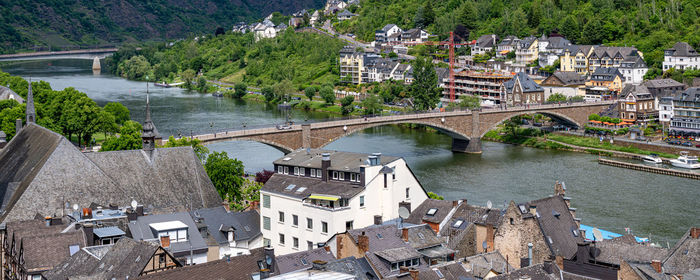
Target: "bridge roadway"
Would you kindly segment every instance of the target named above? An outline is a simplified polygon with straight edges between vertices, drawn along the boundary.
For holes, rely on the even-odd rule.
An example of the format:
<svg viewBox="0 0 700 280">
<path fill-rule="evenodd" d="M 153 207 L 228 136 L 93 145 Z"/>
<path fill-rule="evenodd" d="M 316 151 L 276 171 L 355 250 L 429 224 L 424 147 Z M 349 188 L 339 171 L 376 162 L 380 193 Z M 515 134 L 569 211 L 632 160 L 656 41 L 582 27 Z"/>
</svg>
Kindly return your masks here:
<svg viewBox="0 0 700 280">
<path fill-rule="evenodd" d="M 117 48 L 102 48 L 100 49 L 86 49 L 63 51 L 54 51 L 34 52 L 0 55 L 0 61 L 9 61 L 32 60 L 61 59 L 88 59 L 92 60 L 96 57 L 102 59 L 113 54 L 117 51 Z"/>
<path fill-rule="evenodd" d="M 588 121 L 588 115 L 595 113 L 599 113 L 609 107 L 614 101 L 604 101 L 602 102 L 585 102 L 569 104 L 558 104 L 519 106 L 506 109 L 483 109 L 479 111 L 460 111 L 420 113 L 362 118 L 353 118 L 292 125 L 290 129 L 279 129 L 275 126 L 259 128 L 232 130 L 191 136 L 206 144 L 210 143 L 237 140 L 244 140 L 255 141 L 267 144 L 287 153 L 300 148 L 320 148 L 342 137 L 367 128 L 384 125 L 405 123 L 426 125 L 445 133 L 453 138 L 452 150 L 456 152 L 481 153 L 481 138 L 487 132 L 507 119 L 518 115 L 538 113 L 549 116 L 556 121 L 574 127 L 583 127 Z"/>
</svg>

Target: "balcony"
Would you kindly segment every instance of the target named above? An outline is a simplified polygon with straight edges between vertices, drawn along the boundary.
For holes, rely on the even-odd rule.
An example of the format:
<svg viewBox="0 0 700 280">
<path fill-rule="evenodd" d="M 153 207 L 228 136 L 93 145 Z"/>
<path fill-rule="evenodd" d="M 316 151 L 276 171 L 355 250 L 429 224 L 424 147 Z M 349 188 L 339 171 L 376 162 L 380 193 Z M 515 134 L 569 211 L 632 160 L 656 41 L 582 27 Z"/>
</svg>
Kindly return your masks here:
<svg viewBox="0 0 700 280">
<path fill-rule="evenodd" d="M 351 208 L 352 207 L 347 206 L 341 207 L 334 207 L 326 206 L 315 204 L 305 202 L 304 201 L 303 206 L 318 209 L 333 212 L 337 212 L 347 210 Z"/>
</svg>

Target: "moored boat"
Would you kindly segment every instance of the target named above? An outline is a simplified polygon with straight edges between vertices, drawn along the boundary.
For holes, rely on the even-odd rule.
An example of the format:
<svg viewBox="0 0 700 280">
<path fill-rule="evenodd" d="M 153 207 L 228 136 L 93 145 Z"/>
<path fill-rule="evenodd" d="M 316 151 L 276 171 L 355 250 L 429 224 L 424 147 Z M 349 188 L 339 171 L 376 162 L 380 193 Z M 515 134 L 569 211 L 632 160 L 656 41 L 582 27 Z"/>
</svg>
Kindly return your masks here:
<svg viewBox="0 0 700 280">
<path fill-rule="evenodd" d="M 676 159 L 674 159 L 670 160 L 671 164 L 676 167 L 684 168 L 689 169 L 700 169 L 700 163 L 698 160 L 697 156 L 690 156 L 687 151 L 682 151 L 680 156 Z"/>
<path fill-rule="evenodd" d="M 642 156 L 641 159 L 645 162 L 657 164 L 661 164 L 663 162 L 661 158 L 656 154 L 652 154 Z"/>
</svg>

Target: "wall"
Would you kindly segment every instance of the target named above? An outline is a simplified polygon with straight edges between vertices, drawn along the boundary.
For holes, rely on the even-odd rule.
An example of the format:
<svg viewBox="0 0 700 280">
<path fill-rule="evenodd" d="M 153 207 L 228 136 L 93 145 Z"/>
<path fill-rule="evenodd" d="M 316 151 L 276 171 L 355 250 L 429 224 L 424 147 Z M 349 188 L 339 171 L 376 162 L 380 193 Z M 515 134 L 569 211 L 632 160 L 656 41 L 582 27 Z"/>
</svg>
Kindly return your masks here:
<svg viewBox="0 0 700 280">
<path fill-rule="evenodd" d="M 520 268 L 520 258 L 528 258 L 528 243 L 533 243 L 533 264 L 542 263 L 550 254 L 549 248 L 545 243 L 535 217 L 531 218 L 523 219 L 516 205 L 512 201 L 502 220 L 502 224 L 497 229 L 494 240 L 495 249 L 508 259 L 509 264 L 516 268 Z M 509 224 L 512 217 L 513 225 Z"/>
<path fill-rule="evenodd" d="M 586 94 L 577 87 L 567 87 L 563 86 L 559 87 L 555 86 L 542 86 L 544 90 L 544 100 L 547 100 L 548 97 L 556 93 L 560 93 L 567 97 L 580 96 L 582 96 Z"/>
<path fill-rule="evenodd" d="M 620 264 L 620 268 L 618 272 L 617 279 L 620 280 L 644 280 L 636 274 L 632 268 L 627 262 L 623 260 Z"/>
</svg>

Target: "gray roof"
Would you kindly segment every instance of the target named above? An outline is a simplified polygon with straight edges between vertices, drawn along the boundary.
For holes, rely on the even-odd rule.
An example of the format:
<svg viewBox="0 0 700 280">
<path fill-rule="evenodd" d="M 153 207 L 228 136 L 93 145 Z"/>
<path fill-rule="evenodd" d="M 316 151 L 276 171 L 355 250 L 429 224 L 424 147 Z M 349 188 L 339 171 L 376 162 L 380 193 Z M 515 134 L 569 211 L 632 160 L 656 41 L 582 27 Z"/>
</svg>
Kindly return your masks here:
<svg viewBox="0 0 700 280">
<path fill-rule="evenodd" d="M 474 279 L 473 275 L 469 272 L 458 262 L 451 262 L 449 263 L 436 265 L 429 268 L 418 270 L 418 279 L 425 280 L 469 280 Z M 388 278 L 386 279 L 395 280 L 410 280 L 412 279 L 409 273 L 406 273 Z M 438 270 L 442 276 L 438 275 Z"/>
<path fill-rule="evenodd" d="M 275 173 L 265 184 L 261 189 L 261 190 L 299 198 L 305 198 L 312 194 L 321 194 L 336 195 L 342 198 L 352 198 L 364 190 L 363 186 L 346 181 L 329 180 L 326 182 L 319 178 L 303 177 L 290 175 L 286 175 Z M 295 185 L 296 186 L 289 190 L 286 189 L 291 185 Z M 307 189 L 302 189 L 303 186 Z M 303 190 L 300 192 L 297 190 Z"/>
<path fill-rule="evenodd" d="M 537 38 L 533 36 L 528 36 L 530 37 L 523 38 L 520 42 L 520 47 L 524 49 L 526 49 L 530 47 L 537 39 Z"/>
<path fill-rule="evenodd" d="M 135 241 L 129 238 L 122 238 L 113 245 L 95 246 L 105 253 L 101 255 L 96 255 L 91 252 L 94 247 L 86 247 L 57 266 L 52 270 L 43 275 L 50 280 L 58 280 L 82 278 L 85 279 L 123 279 L 127 277 L 133 278 L 138 276 L 155 253 L 159 246 L 151 242 Z"/>
<path fill-rule="evenodd" d="M 635 97 L 639 100 L 644 100 L 653 99 L 653 97 L 646 86 L 642 85 L 636 85 L 628 84 L 622 89 L 621 93 L 621 97 L 625 97 L 629 94 L 631 93 L 635 95 Z"/>
<path fill-rule="evenodd" d="M 495 34 L 489 34 L 487 35 L 483 35 L 479 37 L 476 41 L 476 45 L 480 47 L 494 47 L 498 38 Z"/>
<path fill-rule="evenodd" d="M 557 71 L 553 73 L 552 77 L 556 78 L 561 81 L 564 85 L 581 85 L 585 84 L 585 80 L 586 80 L 584 76 L 579 74 L 574 71 Z"/>
<path fill-rule="evenodd" d="M 453 201 L 445 200 L 426 199 L 417 207 L 411 213 L 408 219 L 403 222 L 414 224 L 420 224 L 424 221 L 435 223 L 441 223 L 447 216 L 453 207 Z M 428 211 L 431 209 L 436 209 L 437 211 L 432 215 L 428 215 Z"/>
<path fill-rule="evenodd" d="M 321 169 L 322 153 L 329 153 L 331 164 L 328 170 L 333 170 L 351 172 L 359 172 L 360 166 L 367 165 L 367 161 L 370 154 L 355 153 L 338 151 L 315 149 L 310 149 L 308 154 L 306 149 L 299 149 L 288 154 L 274 161 L 273 164 L 280 165 L 295 166 Z M 401 158 L 391 156 L 381 155 L 381 164 L 384 165 L 392 162 Z"/>
<path fill-rule="evenodd" d="M 125 232 L 115 226 L 109 226 L 111 227 L 107 227 L 97 228 L 93 230 L 94 235 L 98 236 L 98 238 L 121 236 L 125 235 Z"/>
<path fill-rule="evenodd" d="M 633 47 L 616 47 L 602 46 L 598 46 L 594 48 L 591 57 L 595 58 L 595 57 L 599 58 L 608 57 L 613 58 L 620 57 L 624 60 L 629 58 L 631 56 L 638 56 L 637 49 Z"/>
<path fill-rule="evenodd" d="M 518 72 L 512 79 L 503 83 L 507 93 L 512 93 L 517 81 L 519 81 L 522 88 L 522 92 L 540 92 L 545 90 L 530 78 L 526 73 L 522 72 Z"/>
<path fill-rule="evenodd" d="M 595 259 L 596 261 L 603 262 L 610 264 L 619 265 L 623 260 L 637 262 L 650 262 L 653 260 L 660 260 L 669 253 L 666 248 L 654 247 L 648 245 L 636 244 L 627 244 L 627 243 L 610 240 L 604 240 L 595 244 L 595 247 L 600 250 L 600 254 Z"/>
<path fill-rule="evenodd" d="M 622 62 L 621 63 L 620 68 L 629 68 L 633 69 L 640 68 L 648 68 L 646 63 L 645 62 L 641 57 L 635 56 L 627 59 Z"/>
<path fill-rule="evenodd" d="M 354 14 L 346 9 L 344 9 L 344 10 L 338 13 L 337 16 L 342 17 L 349 17 L 356 16 L 356 14 Z"/>
<path fill-rule="evenodd" d="M 314 249 L 280 256 L 276 256 L 276 262 L 278 267 L 281 274 L 303 270 L 308 269 L 312 267 L 312 262 L 318 260 L 328 262 L 336 260 L 332 253 L 322 247 Z"/>
<path fill-rule="evenodd" d="M 411 248 L 401 247 L 392 248 L 379 251 L 375 251 L 374 254 L 390 262 L 396 262 L 408 260 L 415 258 L 418 258 L 422 255 L 415 250 Z"/>
<path fill-rule="evenodd" d="M 671 48 L 666 50 L 666 52 L 671 52 L 671 55 L 676 56 L 693 57 L 698 56 L 698 54 L 695 49 L 692 48 L 688 43 L 684 42 L 678 42 Z"/>
<path fill-rule="evenodd" d="M 578 249 L 578 243 L 584 241 L 583 237 L 579 234 L 575 237 L 572 231 L 578 232 L 578 227 L 562 196 L 554 196 L 529 202 L 530 207 L 535 206 L 538 214 L 537 218 L 541 231 L 544 236 L 545 241 L 548 245 L 553 255 L 557 256 L 561 256 L 567 259 L 572 259 L 575 255 Z M 552 242 L 549 242 L 550 237 Z"/>
<path fill-rule="evenodd" d="M 618 76 L 622 77 L 623 75 L 619 72 L 618 68 L 614 68 L 612 67 L 608 68 L 604 67 L 597 67 L 595 71 L 593 72 L 591 76 L 591 80 L 598 81 L 612 81 L 614 80 L 616 76 Z"/>
<path fill-rule="evenodd" d="M 32 218 L 37 212 L 43 216 L 63 213 L 66 202 L 86 206 L 94 203 L 105 205 L 112 203 L 127 205 L 133 200 L 147 206 L 153 206 L 155 212 L 207 207 L 220 205 L 221 199 L 191 147 L 161 148 L 155 150 L 150 161 L 144 151 L 138 150 L 91 153 L 82 153 L 64 137 L 43 127 L 31 123 L 21 130 L 0 153 L 0 183 L 0 198 L 2 202 L 1 209 L 4 220 L 19 220 Z"/>
<path fill-rule="evenodd" d="M 378 278 L 374 272 L 370 265 L 365 258 L 356 258 L 353 256 L 346 258 L 330 261 L 326 264 L 325 269 L 329 271 L 333 271 L 353 275 L 359 280 L 365 280 L 376 279 Z"/>
<path fill-rule="evenodd" d="M 549 37 L 547 40 L 549 43 L 546 48 L 549 49 L 563 49 L 571 45 L 570 41 L 563 37 L 557 37 L 559 36 L 555 37 Z"/>
<path fill-rule="evenodd" d="M 381 31 L 386 32 L 390 30 L 392 28 L 396 26 L 395 24 L 388 24 L 384 26 L 381 30 Z"/>
<path fill-rule="evenodd" d="M 698 228 L 690 228 L 685 234 L 670 251 L 667 257 L 662 262 L 664 272 L 674 274 L 683 274 L 695 269 L 700 268 L 700 238 L 693 238 L 690 231 L 695 230 L 700 231 Z"/>
<path fill-rule="evenodd" d="M 393 223 L 388 225 L 370 226 L 365 228 L 352 230 L 347 232 L 357 245 L 359 235 L 363 234 L 368 236 L 369 244 L 369 249 L 365 256 L 368 262 L 370 262 L 380 278 L 384 278 L 398 274 L 398 271 L 391 271 L 391 263 L 385 258 L 394 259 L 406 259 L 410 257 L 420 257 L 420 254 L 412 247 L 401 239 L 401 231 Z M 418 269 L 426 267 L 422 261 Z"/>
<path fill-rule="evenodd" d="M 15 100 L 19 102 L 17 103 L 24 103 L 24 99 L 16 93 L 9 88 L 4 86 L 0 86 L 0 100 L 14 99 Z"/>
<path fill-rule="evenodd" d="M 436 235 L 436 234 L 428 224 L 406 227 L 408 231 L 408 241 L 411 246 L 416 249 L 419 250 L 432 247 L 441 245 L 444 241 Z"/>
<path fill-rule="evenodd" d="M 681 87 L 685 85 L 672 79 L 655 79 L 653 80 L 649 80 L 645 82 L 644 83 L 645 86 L 649 88 L 657 88 L 676 87 Z"/>
<path fill-rule="evenodd" d="M 521 40 L 516 36 L 510 35 L 506 37 L 497 45 L 501 46 L 505 46 L 510 45 L 514 46 Z"/>
<path fill-rule="evenodd" d="M 465 203 L 461 203 L 446 225 L 440 229 L 442 235 L 449 235 L 450 231 L 458 230 L 459 231 L 465 229 L 468 225 L 472 223 L 487 226 L 485 225 L 490 225 L 494 227 L 498 226 L 505 212 L 500 209 L 494 208 L 489 209 L 489 208 L 471 205 Z M 454 227 L 458 220 L 463 222 L 458 227 Z"/>
<path fill-rule="evenodd" d="M 154 240 L 158 238 L 158 233 L 153 230 L 149 224 L 174 221 L 179 221 L 187 225 L 188 239 L 184 242 L 171 242 L 168 250 L 178 257 L 184 254 L 189 254 L 190 250 L 192 250 L 196 253 L 203 250 L 206 252 L 207 246 L 198 229 L 188 212 L 179 212 L 177 213 L 141 216 L 136 219 L 138 220 L 130 221 L 128 225 L 130 234 L 134 240 Z"/>
<path fill-rule="evenodd" d="M 512 270 L 506 274 L 502 274 L 488 279 L 491 280 L 518 280 L 528 278 L 532 280 L 556 280 L 560 279 L 559 271 L 555 265 L 551 265 L 550 272 L 545 268 L 545 264 L 538 264 L 516 270 Z"/>
<path fill-rule="evenodd" d="M 694 88 L 689 88 L 684 91 L 680 93 L 675 94 L 673 98 L 674 101 L 681 101 L 700 102 L 700 87 L 692 87 Z"/>
<path fill-rule="evenodd" d="M 499 251 L 491 251 L 493 252 L 483 253 L 469 257 L 466 257 L 463 263 L 465 267 L 469 269 L 473 275 L 479 278 L 484 278 L 492 269 L 495 273 L 500 274 L 506 273 L 506 271 L 511 271 L 515 269 L 507 263 L 505 258 L 501 255 Z"/>
<path fill-rule="evenodd" d="M 223 206 L 194 210 L 191 214 L 194 220 L 206 224 L 208 232 L 215 239 L 218 244 L 229 244 L 227 233 L 219 229 L 227 230 L 233 227 L 235 241 L 240 241 L 253 239 L 261 234 L 260 227 L 260 217 L 259 213 L 255 211 L 235 212 L 229 212 Z"/>
<path fill-rule="evenodd" d="M 30 272 L 36 272 L 49 270 L 53 268 L 70 256 L 70 247 L 73 246 L 83 247 L 87 244 L 84 232 L 80 231 L 73 231 L 65 233 L 57 233 L 45 235 L 37 235 L 20 238 L 24 249 L 24 267 Z M 16 242 L 19 249 L 19 239 Z"/>
</svg>

